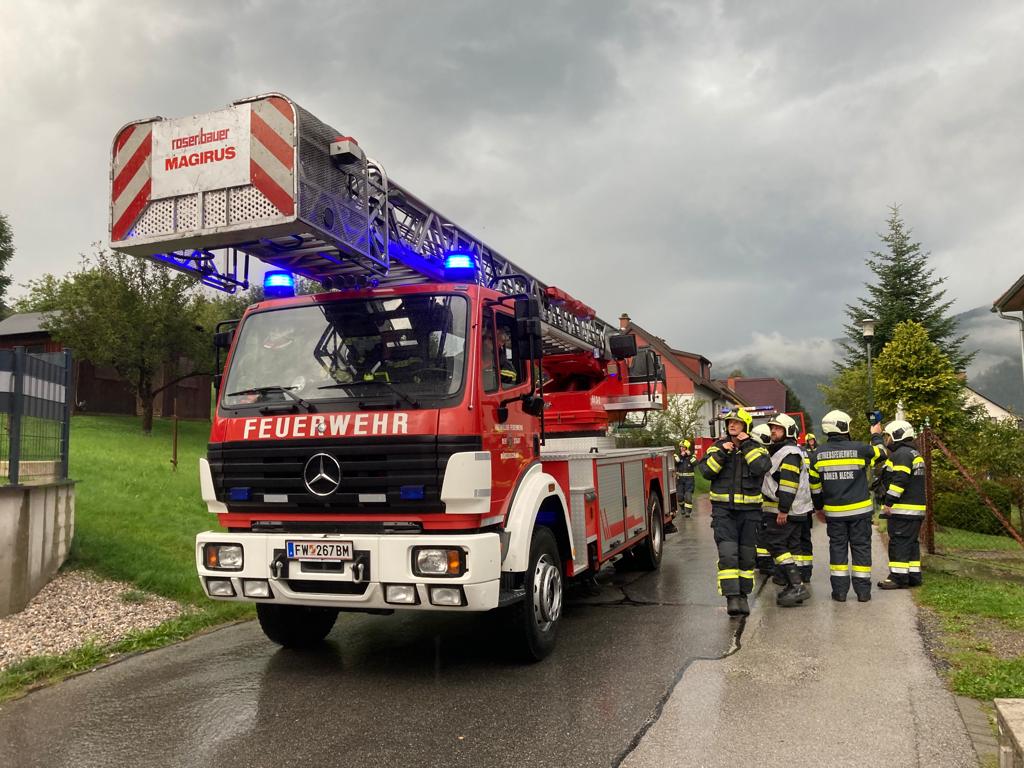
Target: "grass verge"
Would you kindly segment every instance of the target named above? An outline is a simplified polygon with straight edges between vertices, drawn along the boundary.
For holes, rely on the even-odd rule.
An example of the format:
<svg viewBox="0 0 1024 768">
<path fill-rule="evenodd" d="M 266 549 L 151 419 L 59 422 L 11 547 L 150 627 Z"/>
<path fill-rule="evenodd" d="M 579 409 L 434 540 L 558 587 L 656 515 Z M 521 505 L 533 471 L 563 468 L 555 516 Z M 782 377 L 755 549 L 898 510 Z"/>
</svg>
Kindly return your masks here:
<svg viewBox="0 0 1024 768">
<path fill-rule="evenodd" d="M 942 619 L 941 642 L 934 652 L 950 665 L 949 674 L 952 687 L 957 694 L 983 700 L 1002 697 L 1015 698 L 1024 697 L 1024 645 L 1021 641 L 1024 624 L 1024 585 L 990 579 L 967 577 L 932 571 L 926 574 L 924 586 L 914 592 L 919 603 L 935 612 Z"/>
<path fill-rule="evenodd" d="M 171 421 L 156 419 L 151 437 L 142 436 L 138 418 L 114 416 L 76 416 L 72 422 L 70 476 L 76 480 L 76 530 L 66 568 L 86 568 L 102 576 L 131 583 L 137 590 L 154 593 L 186 605 L 186 613 L 153 629 L 133 634 L 110 646 L 87 645 L 64 655 L 35 657 L 0 671 L 0 702 L 30 688 L 90 669 L 120 655 L 161 647 L 221 623 L 254 616 L 250 604 L 211 602 L 204 594 L 195 571 L 194 539 L 197 532 L 219 528 L 215 517 L 208 512 L 200 494 L 197 467 L 199 458 L 205 454 L 210 424 L 203 422 L 179 422 L 178 471 L 171 468 Z"/>
</svg>

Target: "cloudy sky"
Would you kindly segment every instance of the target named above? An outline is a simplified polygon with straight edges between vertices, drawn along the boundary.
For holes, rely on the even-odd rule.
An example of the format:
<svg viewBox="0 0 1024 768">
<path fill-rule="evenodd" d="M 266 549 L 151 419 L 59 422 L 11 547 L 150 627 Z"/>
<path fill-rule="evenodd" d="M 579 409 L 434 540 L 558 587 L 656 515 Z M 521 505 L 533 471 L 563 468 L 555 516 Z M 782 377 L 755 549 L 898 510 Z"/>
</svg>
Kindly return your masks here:
<svg viewBox="0 0 1024 768">
<path fill-rule="evenodd" d="M 340 2 L 136 2 L 7 0 L 0 3 L 1 205 L 16 233 L 15 283 L 71 268 L 93 241 L 107 239 L 109 145 L 116 130 L 128 120 L 155 115 L 176 117 L 219 108 L 237 98 L 277 89 L 359 142 L 396 179 L 540 278 L 567 289 L 611 320 L 623 312 L 676 345 L 711 357 L 767 349 L 819 359 L 829 354 L 825 340 L 841 334 L 842 306 L 864 292 L 865 260 L 894 202 L 932 257 L 960 311 L 988 304 L 1024 272 L 1024 140 L 1024 5 L 1018 2 L 739 2 L 359 0 Z"/>
</svg>

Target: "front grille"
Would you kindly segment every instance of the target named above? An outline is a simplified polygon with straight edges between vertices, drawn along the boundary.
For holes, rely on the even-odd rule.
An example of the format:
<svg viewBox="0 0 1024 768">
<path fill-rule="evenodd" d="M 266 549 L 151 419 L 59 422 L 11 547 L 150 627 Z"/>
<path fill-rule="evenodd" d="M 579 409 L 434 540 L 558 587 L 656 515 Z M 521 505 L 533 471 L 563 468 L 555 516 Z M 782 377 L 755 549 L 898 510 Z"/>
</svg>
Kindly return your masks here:
<svg viewBox="0 0 1024 768">
<path fill-rule="evenodd" d="M 440 493 L 445 467 L 452 453 L 481 450 L 481 436 L 431 436 L 364 438 L 338 441 L 310 440 L 271 443 L 243 442 L 212 444 L 208 445 L 208 457 L 217 498 L 225 503 L 232 512 L 273 512 L 277 513 L 321 511 L 334 513 L 357 512 L 400 512 L 423 513 L 444 511 Z M 327 453 L 339 461 L 342 477 L 340 488 L 330 495 L 323 497 L 310 493 L 304 484 L 303 473 L 307 461 L 316 453 Z M 424 499 L 401 499 L 402 486 L 423 486 Z M 230 501 L 229 490 L 247 488 L 249 499 L 245 501 Z M 386 501 L 360 501 L 359 494 L 383 497 Z M 287 501 L 265 501 L 265 495 L 287 497 Z"/>
<path fill-rule="evenodd" d="M 368 583 L 318 581 L 290 579 L 285 581 L 291 591 L 300 593 L 317 594 L 361 595 L 365 593 L 368 587 Z"/>
</svg>

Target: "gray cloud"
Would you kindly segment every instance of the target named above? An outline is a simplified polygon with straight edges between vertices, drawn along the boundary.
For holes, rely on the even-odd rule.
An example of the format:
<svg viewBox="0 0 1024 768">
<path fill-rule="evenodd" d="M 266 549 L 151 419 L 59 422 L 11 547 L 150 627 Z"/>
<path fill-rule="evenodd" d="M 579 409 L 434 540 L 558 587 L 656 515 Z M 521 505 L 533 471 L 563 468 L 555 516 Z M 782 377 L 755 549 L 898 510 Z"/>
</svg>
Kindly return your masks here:
<svg viewBox="0 0 1024 768">
<path fill-rule="evenodd" d="M 0 98 L 7 107 L 0 129 L 4 173 L 0 205 L 16 229 L 16 281 L 72 267 L 78 252 L 106 234 L 108 144 L 120 123 L 151 114 L 175 116 L 213 109 L 241 96 L 280 89 L 341 130 L 355 135 L 393 176 L 518 262 L 613 317 L 624 311 L 678 346 L 713 356 L 772 339 L 826 349 L 803 340 L 840 335 L 843 306 L 864 292 L 866 253 L 875 246 L 890 203 L 897 201 L 962 309 L 989 303 L 1020 275 L 1015 246 L 1024 238 L 1024 207 L 1017 178 L 1024 159 L 1018 128 L 1024 121 L 1024 61 L 1018 39 L 1024 11 L 1017 3 L 914 2 L 897 4 L 599 2 L 255 2 L 225 4 L 89 1 L 59 4 L 6 2 L 0 30 Z"/>
</svg>

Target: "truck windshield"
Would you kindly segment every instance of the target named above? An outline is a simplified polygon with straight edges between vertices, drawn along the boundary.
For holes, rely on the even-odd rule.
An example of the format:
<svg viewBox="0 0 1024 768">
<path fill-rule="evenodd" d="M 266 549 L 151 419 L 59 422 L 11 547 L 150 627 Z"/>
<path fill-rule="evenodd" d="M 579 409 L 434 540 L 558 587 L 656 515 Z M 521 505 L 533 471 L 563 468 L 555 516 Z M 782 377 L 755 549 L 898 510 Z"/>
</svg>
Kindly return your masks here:
<svg viewBox="0 0 1024 768">
<path fill-rule="evenodd" d="M 315 305 L 273 310 L 250 315 L 240 327 L 223 391 L 222 406 L 232 408 L 295 401 L 293 394 L 308 402 L 342 400 L 361 407 L 428 407 L 461 391 L 464 378 L 467 323 L 467 300 L 462 296 L 418 294 L 404 297 L 347 299 Z"/>
</svg>

